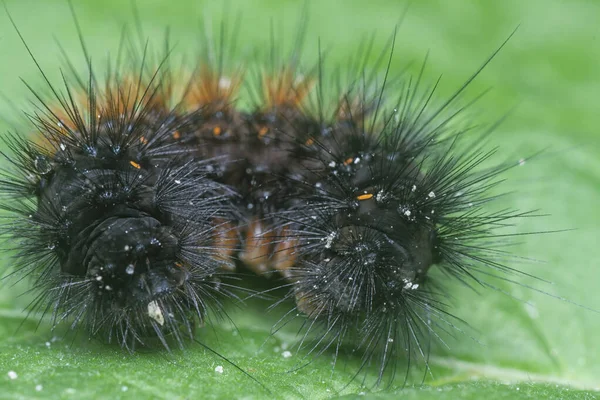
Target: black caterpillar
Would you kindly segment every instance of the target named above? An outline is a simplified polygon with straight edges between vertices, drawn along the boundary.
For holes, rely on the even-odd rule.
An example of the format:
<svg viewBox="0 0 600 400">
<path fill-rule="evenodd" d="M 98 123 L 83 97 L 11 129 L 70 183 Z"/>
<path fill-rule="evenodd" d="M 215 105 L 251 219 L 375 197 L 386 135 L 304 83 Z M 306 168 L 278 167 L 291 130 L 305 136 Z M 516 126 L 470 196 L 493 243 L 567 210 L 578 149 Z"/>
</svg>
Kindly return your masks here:
<svg viewBox="0 0 600 400">
<path fill-rule="evenodd" d="M 2 206 L 17 216 L 6 229 L 16 240 L 19 262 L 15 275 L 32 275 L 38 296 L 31 306 L 52 313 L 54 325 L 67 320 L 73 329 L 85 328 L 90 336 L 106 338 L 132 350 L 138 345 L 149 345 L 155 336 L 168 349 L 170 336 L 183 348 L 185 338 L 194 338 L 194 326 L 205 319 L 209 309 L 222 311 L 221 299 L 236 296 L 222 280 L 241 263 L 260 275 L 278 271 L 290 289 L 288 297 L 297 303 L 279 323 L 285 324 L 299 313 L 305 316 L 301 344 L 313 330 L 319 333 L 307 353 L 320 354 L 330 347 L 337 352 L 347 341 L 361 356 L 362 368 L 374 363 L 381 382 L 387 370 L 394 374 L 398 360 L 415 357 L 428 361 L 428 340 L 437 338 L 437 330 L 455 329 L 452 315 L 446 310 L 443 282 L 432 280 L 427 272 L 436 264 L 448 278 L 487 286 L 485 275 L 514 271 L 499 260 L 494 229 L 529 213 L 486 211 L 485 204 L 494 199 L 488 191 L 508 165 L 479 168 L 495 153 L 477 145 L 465 151 L 458 143 L 471 129 L 457 121 L 467 105 L 456 105 L 465 88 L 500 50 L 504 43 L 462 87 L 441 104 L 434 100 L 437 83 L 423 90 L 422 75 L 412 78 L 394 75 L 388 64 L 384 78 L 365 72 L 369 51 L 358 57 L 347 83 L 332 82 L 337 75 L 326 75 L 321 58 L 315 68 L 303 69 L 298 61 L 299 48 L 269 71 L 263 69 L 250 85 L 256 103 L 247 111 L 235 106 L 245 77 L 241 69 L 225 66 L 223 47 L 217 61 L 204 57 L 189 79 L 181 79 L 167 67 L 168 54 L 157 69 L 148 68 L 145 51 L 139 68 L 127 73 L 109 73 L 102 88 L 89 64 L 88 80 L 65 81 L 63 93 L 47 82 L 55 98 L 40 100 L 39 110 L 31 116 L 38 137 L 30 141 L 15 133 L 6 139 L 13 154 L 5 156 L 15 167 L 1 181 Z M 179 85 L 183 87 L 177 101 L 172 102 Z"/>
</svg>

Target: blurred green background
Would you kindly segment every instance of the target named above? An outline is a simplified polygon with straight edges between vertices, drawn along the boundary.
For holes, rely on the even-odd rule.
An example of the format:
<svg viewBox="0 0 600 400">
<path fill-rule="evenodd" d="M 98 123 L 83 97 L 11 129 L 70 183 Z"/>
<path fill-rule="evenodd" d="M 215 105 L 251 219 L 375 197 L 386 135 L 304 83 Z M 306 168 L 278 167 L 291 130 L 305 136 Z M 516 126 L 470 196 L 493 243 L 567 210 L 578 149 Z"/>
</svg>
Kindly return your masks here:
<svg viewBox="0 0 600 400">
<path fill-rule="evenodd" d="M 248 310 L 231 311 L 238 330 L 225 323 L 200 330 L 200 338 L 253 374 L 274 392 L 271 396 L 233 368 L 196 345 L 184 353 L 167 354 L 163 352 L 127 354 L 118 349 L 77 338 L 74 343 L 56 338 L 44 322 L 36 331 L 35 318 L 20 326 L 27 297 L 16 297 L 25 287 L 3 284 L 0 294 L 0 398 L 15 399 L 56 398 L 154 398 L 161 399 L 216 398 L 323 398 L 360 393 L 368 398 L 446 399 L 455 398 L 597 398 L 600 385 L 600 314 L 516 285 L 497 284 L 522 301 L 489 290 L 479 295 L 454 284 L 452 288 L 454 313 L 468 321 L 474 329 L 449 341 L 449 348 L 434 348 L 431 360 L 432 372 L 420 386 L 422 372 L 416 372 L 404 389 L 401 377 L 393 387 L 374 391 L 357 381 L 344 388 L 360 360 L 349 360 L 331 372 L 331 355 L 325 355 L 306 367 L 290 374 L 300 357 L 292 348 L 295 330 L 288 328 L 267 339 L 276 311 L 264 316 L 264 303 L 251 303 Z M 416 66 L 429 50 L 428 80 L 443 75 L 439 96 L 448 95 L 467 79 L 518 24 L 518 32 L 469 89 L 472 96 L 489 87 L 494 89 L 476 105 L 482 120 L 491 121 L 513 108 L 510 117 L 490 139 L 501 147 L 498 158 L 515 161 L 546 148 L 544 155 L 508 172 L 505 189 L 514 192 L 500 201 L 502 206 L 524 210 L 539 209 L 548 216 L 526 220 L 511 232 L 568 231 L 526 236 L 511 251 L 540 262 L 525 262 L 515 266 L 554 284 L 516 277 L 520 282 L 600 311 L 599 235 L 600 231 L 600 94 L 600 2 L 546 0 L 483 2 L 413 1 L 399 33 L 392 67 L 398 68 L 413 60 Z M 343 62 L 363 38 L 375 31 L 377 48 L 383 49 L 407 3 L 403 1 L 324 0 L 310 2 L 306 54 L 315 59 L 319 37 L 332 62 Z M 37 59 L 56 83 L 61 59 L 54 37 L 80 66 L 84 66 L 73 21 L 66 1 L 5 1 Z M 145 34 L 158 41 L 169 26 L 177 52 L 192 53 L 197 45 L 199 19 L 204 18 L 216 24 L 222 19 L 223 5 L 220 1 L 137 1 Z M 242 14 L 240 49 L 267 46 L 271 19 L 290 43 L 304 1 L 230 0 L 229 9 Z M 93 58 L 102 64 L 108 51 L 115 53 L 122 24 L 133 19 L 131 7 L 123 1 L 78 1 L 74 5 Z M 27 102 L 31 97 L 19 77 L 43 89 L 40 76 L 4 13 L 0 10 L 0 91 L 19 108 L 32 109 Z M 19 120 L 7 102 L 0 103 L 3 131 L 10 129 L 6 121 Z M 2 264 L 10 266 L 10 255 L 3 255 Z M 281 355 L 286 349 L 292 349 L 290 359 Z M 19 377 L 10 380 L 8 372 L 13 370 Z M 214 372 L 217 365 L 225 367 L 222 374 Z"/>
</svg>

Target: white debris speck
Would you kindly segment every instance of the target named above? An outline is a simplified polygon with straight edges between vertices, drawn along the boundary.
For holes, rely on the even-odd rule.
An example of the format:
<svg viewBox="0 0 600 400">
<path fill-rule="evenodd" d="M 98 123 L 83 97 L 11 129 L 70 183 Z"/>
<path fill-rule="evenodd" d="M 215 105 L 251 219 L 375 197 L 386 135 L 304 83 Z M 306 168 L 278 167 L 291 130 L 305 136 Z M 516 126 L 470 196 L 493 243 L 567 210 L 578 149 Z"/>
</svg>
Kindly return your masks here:
<svg viewBox="0 0 600 400">
<path fill-rule="evenodd" d="M 181 184 L 181 180 L 177 180 L 177 178 L 174 182 L 177 184 Z"/>
<path fill-rule="evenodd" d="M 282 352 L 283 359 L 284 358 L 290 358 L 292 355 L 293 354 L 289 351 L 286 351 Z"/>
<path fill-rule="evenodd" d="M 153 319 L 159 324 L 162 326 L 164 325 L 164 317 L 160 308 L 157 302 L 155 301 L 151 301 L 153 302 L 148 303 L 147 309 L 149 317 Z"/>
<path fill-rule="evenodd" d="M 331 161 L 328 165 L 329 167 L 334 168 L 336 166 L 336 162 L 335 161 Z"/>
<path fill-rule="evenodd" d="M 60 145 L 59 145 L 62 151 L 65 151 L 66 149 L 66 145 L 64 143 L 60 143 Z"/>
<path fill-rule="evenodd" d="M 429 198 L 434 198 L 436 197 L 434 192 L 432 190 L 428 195 Z"/>
<path fill-rule="evenodd" d="M 18 378 L 18 374 L 14 371 L 12 371 L 12 370 L 8 372 L 8 375 L 9 379 L 14 380 Z"/>
<path fill-rule="evenodd" d="M 521 158 L 518 163 L 519 166 L 521 166 L 525 165 L 526 161 L 524 158 Z"/>
<path fill-rule="evenodd" d="M 388 343 L 393 343 L 394 341 L 394 339 L 392 338 L 388 338 L 387 342 L 388 340 Z"/>
<path fill-rule="evenodd" d="M 38 392 L 42 391 L 43 390 L 43 386 L 40 384 L 39 384 L 35 386 L 35 390 Z"/>
<path fill-rule="evenodd" d="M 125 274 L 132 275 L 134 273 L 135 267 L 133 264 L 129 264 L 126 268 L 125 272 L 127 273 Z"/>
<path fill-rule="evenodd" d="M 129 251 L 130 250 L 130 246 L 129 245 L 125 245 L 124 248 L 125 251 Z"/>
<path fill-rule="evenodd" d="M 97 275 L 95 279 L 98 281 L 102 281 L 103 277 L 101 275 Z"/>
<path fill-rule="evenodd" d="M 357 164 L 362 160 L 358 157 L 356 157 L 354 160 L 354 164 Z"/>
<path fill-rule="evenodd" d="M 411 191 L 414 192 L 415 192 L 417 188 L 416 185 L 413 185 Z"/>
<path fill-rule="evenodd" d="M 124 392 L 128 391 L 128 387 L 126 386 L 122 386 L 121 389 L 122 392 Z"/>
<path fill-rule="evenodd" d="M 221 374 L 225 371 L 224 370 L 223 366 L 220 365 L 214 368 L 216 369 L 214 371 Z"/>
<path fill-rule="evenodd" d="M 407 209 L 404 209 L 403 212 L 404 215 L 408 217 L 410 217 L 411 213 L 411 211 Z"/>
<path fill-rule="evenodd" d="M 229 89 L 231 86 L 232 82 L 230 78 L 226 77 L 221 77 L 218 82 L 218 85 L 220 89 Z"/>
<path fill-rule="evenodd" d="M 51 346 L 51 342 L 47 341 L 46 343 L 45 341 L 45 346 L 48 348 L 52 347 Z"/>
</svg>

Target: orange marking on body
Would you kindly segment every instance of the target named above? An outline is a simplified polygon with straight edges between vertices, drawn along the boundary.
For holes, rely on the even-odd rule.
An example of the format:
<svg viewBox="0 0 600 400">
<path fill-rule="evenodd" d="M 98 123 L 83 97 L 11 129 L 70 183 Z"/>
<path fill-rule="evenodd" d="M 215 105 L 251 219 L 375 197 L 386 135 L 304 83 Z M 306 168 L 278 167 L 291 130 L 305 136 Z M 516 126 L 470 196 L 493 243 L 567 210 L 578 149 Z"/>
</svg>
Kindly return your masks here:
<svg viewBox="0 0 600 400">
<path fill-rule="evenodd" d="M 373 198 L 374 195 L 370 193 L 365 193 L 367 194 L 363 194 L 356 197 L 359 201 L 367 200 Z"/>
<path fill-rule="evenodd" d="M 269 270 L 268 264 L 272 241 L 273 232 L 266 231 L 262 223 L 256 219 L 249 224 L 246 234 L 245 247 L 239 257 L 249 269 L 253 270 L 256 274 L 260 275 L 268 272 Z"/>
<path fill-rule="evenodd" d="M 222 132 L 222 131 L 221 127 L 217 126 L 213 128 L 213 135 L 216 137 L 220 136 Z"/>
<path fill-rule="evenodd" d="M 293 277 L 292 269 L 297 260 L 296 249 L 299 245 L 299 240 L 291 235 L 287 227 L 284 227 L 279 236 L 281 239 L 276 240 L 277 243 L 273 252 L 273 260 L 272 267 L 281 273 L 281 275 L 288 279 L 292 279 Z"/>
<path fill-rule="evenodd" d="M 184 267 L 182 266 L 184 265 L 180 262 L 175 262 L 175 265 L 180 268 Z"/>
<path fill-rule="evenodd" d="M 244 71 L 238 71 L 232 74 L 230 77 L 221 75 L 213 66 L 205 64 L 201 66 L 200 70 L 192 78 L 190 90 L 186 93 L 185 98 L 186 104 L 191 108 L 196 109 L 200 107 L 208 114 L 213 114 L 217 111 L 225 111 L 230 109 L 234 98 L 237 94 L 243 80 Z"/>
<path fill-rule="evenodd" d="M 148 140 L 144 137 L 142 137 L 144 136 L 140 137 L 140 142 L 143 144 L 148 144 Z"/>
<path fill-rule="evenodd" d="M 235 264 L 232 260 L 238 243 L 237 231 L 237 227 L 230 222 L 226 222 L 225 220 L 217 218 L 213 222 L 213 226 L 215 226 L 213 233 L 213 243 L 216 250 L 215 259 L 220 262 L 222 269 L 229 271 L 235 271 Z"/>
<path fill-rule="evenodd" d="M 305 143 L 305 145 L 310 146 L 314 144 L 314 140 L 313 138 L 309 138 Z"/>
<path fill-rule="evenodd" d="M 263 77 L 263 90 L 266 103 L 266 108 L 269 109 L 285 106 L 285 107 L 298 108 L 302 102 L 306 98 L 314 83 L 313 77 L 305 77 L 296 73 L 294 67 L 283 67 L 278 74 Z"/>
<path fill-rule="evenodd" d="M 346 166 L 351 164 L 353 162 L 353 158 L 349 158 L 345 160 L 343 164 Z"/>
<path fill-rule="evenodd" d="M 141 169 L 141 165 L 137 163 L 134 161 L 130 161 L 130 166 L 131 164 L 134 168 L 138 169 Z"/>
<path fill-rule="evenodd" d="M 175 140 L 177 140 L 181 138 L 181 133 L 179 131 L 175 131 L 172 135 Z"/>
<path fill-rule="evenodd" d="M 264 126 L 262 127 L 261 127 L 258 133 L 259 138 L 260 137 L 264 137 L 269 131 L 269 128 Z"/>
</svg>

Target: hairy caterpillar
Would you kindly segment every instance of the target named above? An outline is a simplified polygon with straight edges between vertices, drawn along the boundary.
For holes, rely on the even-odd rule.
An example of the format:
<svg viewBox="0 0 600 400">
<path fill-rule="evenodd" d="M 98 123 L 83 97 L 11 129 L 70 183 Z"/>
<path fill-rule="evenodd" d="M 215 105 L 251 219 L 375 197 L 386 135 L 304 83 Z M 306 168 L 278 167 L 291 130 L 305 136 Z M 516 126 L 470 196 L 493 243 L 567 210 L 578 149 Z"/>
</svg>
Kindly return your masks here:
<svg viewBox="0 0 600 400">
<path fill-rule="evenodd" d="M 279 217 L 283 219 L 289 224 L 291 220 L 295 220 L 302 219 L 306 214 L 306 217 L 311 217 L 307 210 L 303 210 L 302 207 L 295 216 L 292 214 L 283 214 Z M 283 235 L 278 231 L 273 232 L 274 237 L 272 240 L 272 247 L 280 242 Z M 277 254 L 281 253 L 273 250 L 273 258 Z M 340 161 L 344 161 L 347 159 L 340 159 Z M 249 257 L 250 259 L 254 259 L 254 257 Z M 211 130 L 207 131 L 212 134 Z M 322 242 L 322 243 L 326 243 L 326 240 Z M 246 234 L 246 240 L 248 237 Z M 389 88 L 387 92 L 389 93 Z M 277 215 L 274 216 L 277 217 Z M 286 135 L 281 135 L 284 136 Z M 365 200 L 366 201 L 369 199 Z"/>
</svg>

